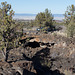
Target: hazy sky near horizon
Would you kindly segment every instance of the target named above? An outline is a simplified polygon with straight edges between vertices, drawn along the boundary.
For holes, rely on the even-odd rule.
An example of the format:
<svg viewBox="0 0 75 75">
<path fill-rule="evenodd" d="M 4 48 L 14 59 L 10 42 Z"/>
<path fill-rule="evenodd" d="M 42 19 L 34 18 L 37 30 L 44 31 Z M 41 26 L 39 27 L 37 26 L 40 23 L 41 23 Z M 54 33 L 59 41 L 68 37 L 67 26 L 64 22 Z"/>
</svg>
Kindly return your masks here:
<svg viewBox="0 0 75 75">
<path fill-rule="evenodd" d="M 36 14 L 40 12 L 43 12 L 47 7 L 50 11 L 51 9 L 51 12 L 54 14 L 64 14 L 66 10 L 67 6 L 74 4 L 75 6 L 75 0 L 0 0 L 0 3 L 6 1 L 7 1 L 7 3 L 12 5 L 12 9 L 16 12 L 14 13 L 27 13 Z"/>
</svg>

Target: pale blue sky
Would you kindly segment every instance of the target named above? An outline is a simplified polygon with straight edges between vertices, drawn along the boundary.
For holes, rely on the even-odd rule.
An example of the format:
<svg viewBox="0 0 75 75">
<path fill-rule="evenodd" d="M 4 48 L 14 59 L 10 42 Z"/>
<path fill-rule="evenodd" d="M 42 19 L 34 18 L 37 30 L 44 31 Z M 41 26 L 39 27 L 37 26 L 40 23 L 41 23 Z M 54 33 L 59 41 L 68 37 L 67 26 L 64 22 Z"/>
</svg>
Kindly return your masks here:
<svg viewBox="0 0 75 75">
<path fill-rule="evenodd" d="M 70 4 L 74 4 L 75 6 L 75 0 L 0 0 L 0 3 L 6 1 L 10 4 L 11 4 L 13 9 L 15 12 L 16 13 L 27 13 L 36 14 L 40 12 L 43 12 L 47 7 L 50 11 L 51 9 L 51 12 L 54 14 L 64 14 L 66 10 L 67 6 L 72 5 Z"/>
</svg>

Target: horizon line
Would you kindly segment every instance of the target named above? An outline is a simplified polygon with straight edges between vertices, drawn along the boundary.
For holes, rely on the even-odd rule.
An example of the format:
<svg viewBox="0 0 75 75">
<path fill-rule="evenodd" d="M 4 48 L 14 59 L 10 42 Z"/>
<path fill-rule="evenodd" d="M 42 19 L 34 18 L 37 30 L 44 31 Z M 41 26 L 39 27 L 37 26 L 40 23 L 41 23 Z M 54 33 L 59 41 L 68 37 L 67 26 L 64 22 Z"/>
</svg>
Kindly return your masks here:
<svg viewBox="0 0 75 75">
<path fill-rule="evenodd" d="M 16 14 L 31 14 L 36 15 L 38 14 L 30 13 L 13 13 Z M 52 13 L 55 14 L 62 14 L 65 15 L 63 13 Z"/>
</svg>

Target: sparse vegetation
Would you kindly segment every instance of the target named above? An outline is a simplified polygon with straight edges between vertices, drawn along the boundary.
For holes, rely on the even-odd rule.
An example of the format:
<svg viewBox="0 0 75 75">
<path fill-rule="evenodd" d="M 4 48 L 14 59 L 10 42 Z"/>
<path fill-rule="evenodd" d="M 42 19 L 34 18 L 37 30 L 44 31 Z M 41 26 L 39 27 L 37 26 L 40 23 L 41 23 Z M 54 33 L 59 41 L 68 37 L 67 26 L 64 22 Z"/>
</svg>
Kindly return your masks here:
<svg viewBox="0 0 75 75">
<path fill-rule="evenodd" d="M 72 6 L 67 7 L 67 11 L 65 13 L 65 21 L 67 29 L 67 36 L 69 37 L 73 37 L 75 33 L 75 6 L 74 5 L 70 5 Z"/>
<path fill-rule="evenodd" d="M 45 12 L 41 12 L 37 14 L 35 20 L 36 24 L 40 27 L 44 27 L 44 30 L 47 30 L 49 27 L 52 31 L 54 29 L 53 22 L 53 17 L 51 11 L 50 11 L 47 9 L 45 9 Z"/>
<path fill-rule="evenodd" d="M 70 22 L 67 27 L 67 35 L 68 37 L 72 37 L 72 39 L 75 33 L 75 16 L 73 16 Z"/>
<path fill-rule="evenodd" d="M 11 42 L 11 33 L 13 33 L 14 32 L 12 28 L 15 26 L 13 25 L 15 25 L 13 20 L 12 19 L 13 14 L 14 16 L 14 12 L 15 11 L 11 10 L 11 5 L 9 4 L 6 3 L 8 2 L 3 2 L 1 3 L 0 12 L 0 31 L 1 43 L 2 45 L 0 47 L 3 51 L 4 49 L 5 54 L 4 52 L 5 56 L 5 61 L 6 59 L 6 53 L 8 46 L 9 44 L 10 46 L 9 42 Z"/>
<path fill-rule="evenodd" d="M 73 5 L 69 6 L 66 12 L 65 13 L 65 21 L 59 22 L 55 20 L 53 20 L 52 12 L 47 9 L 43 12 L 38 13 L 36 16 L 35 20 L 14 20 L 13 18 L 14 12 L 15 11 L 11 10 L 11 5 L 6 2 L 2 2 L 1 4 L 0 11 L 0 60 L 0 75 L 18 75 L 16 74 L 26 75 L 27 72 L 27 75 L 65 75 L 72 75 L 73 72 L 75 74 L 75 39 L 74 37 L 75 33 L 75 6 Z M 67 35 L 68 37 L 64 37 L 63 34 L 62 28 L 64 28 L 64 32 L 65 30 L 64 26 L 64 23 L 67 29 Z M 55 32 L 50 32 L 49 34 L 45 34 L 43 33 L 47 33 L 48 29 L 49 31 L 53 31 Z M 57 30 L 55 31 L 54 31 L 57 24 Z M 65 74 L 63 74 L 59 72 L 63 72 Z M 71 38 L 67 38 L 69 37 L 73 37 Z M 34 28 L 34 29 L 31 28 L 35 27 Z M 2 54 L 3 56 L 3 57 L 1 56 Z M 25 30 L 26 32 L 23 31 Z M 60 24 L 60 28 L 59 26 Z M 4 56 L 4 60 L 3 58 Z M 23 29 L 24 28 L 26 29 Z M 38 29 L 40 30 L 37 30 Z"/>
</svg>

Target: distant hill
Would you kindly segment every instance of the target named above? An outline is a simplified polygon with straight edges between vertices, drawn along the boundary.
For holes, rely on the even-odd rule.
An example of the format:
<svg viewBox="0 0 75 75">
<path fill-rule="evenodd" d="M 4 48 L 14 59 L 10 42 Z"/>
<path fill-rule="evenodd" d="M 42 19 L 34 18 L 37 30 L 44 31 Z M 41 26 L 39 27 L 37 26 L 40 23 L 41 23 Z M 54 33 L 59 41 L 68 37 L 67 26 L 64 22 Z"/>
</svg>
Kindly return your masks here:
<svg viewBox="0 0 75 75">
<path fill-rule="evenodd" d="M 16 13 L 13 18 L 15 19 L 19 19 L 28 20 L 34 20 L 37 14 L 26 14 L 28 13 L 23 14 L 19 13 L 21 14 L 17 13 Z M 62 14 L 53 14 L 54 20 L 60 20 L 64 19 L 64 15 Z"/>
<path fill-rule="evenodd" d="M 16 16 L 36 16 L 38 14 L 26 14 L 28 13 L 24 14 L 20 13 L 19 15 L 19 13 L 15 13 Z M 63 17 L 65 15 L 63 14 L 53 14 L 54 17 Z"/>
<path fill-rule="evenodd" d="M 23 14 L 15 13 L 16 16 L 36 16 L 38 14 Z"/>
</svg>

